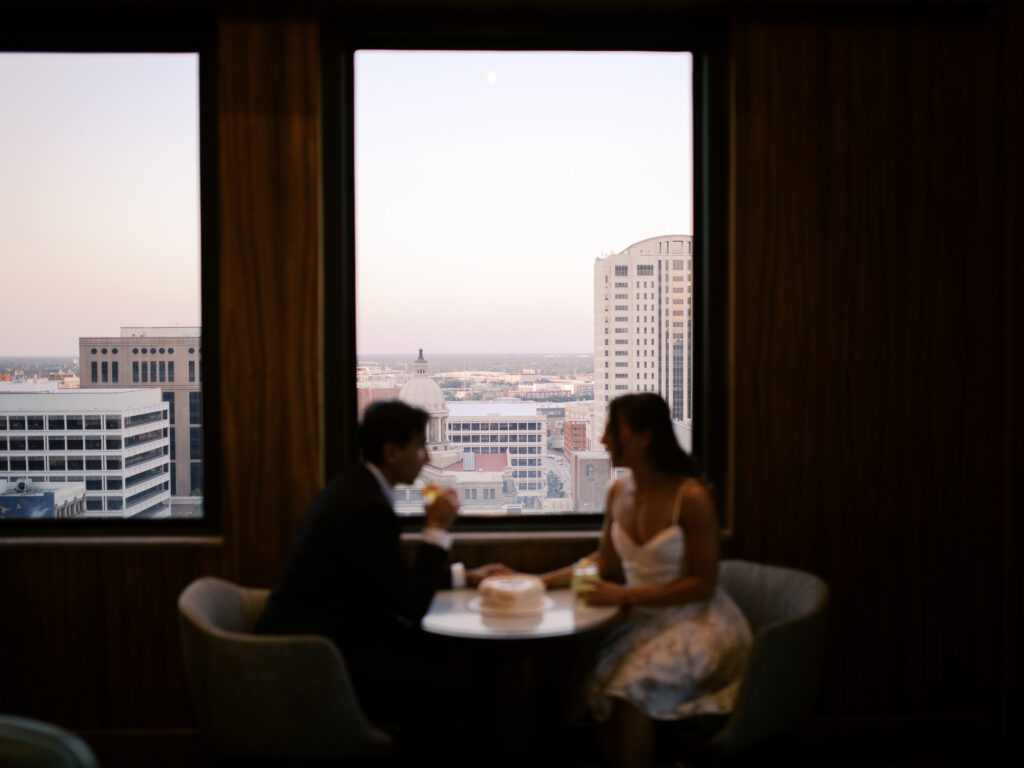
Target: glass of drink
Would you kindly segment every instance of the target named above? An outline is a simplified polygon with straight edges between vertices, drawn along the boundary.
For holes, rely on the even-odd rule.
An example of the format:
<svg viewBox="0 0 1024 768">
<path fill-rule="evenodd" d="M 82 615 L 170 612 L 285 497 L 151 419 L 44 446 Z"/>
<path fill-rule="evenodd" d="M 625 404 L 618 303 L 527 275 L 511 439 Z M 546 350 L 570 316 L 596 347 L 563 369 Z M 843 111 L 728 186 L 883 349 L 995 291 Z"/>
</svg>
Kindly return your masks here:
<svg viewBox="0 0 1024 768">
<path fill-rule="evenodd" d="M 575 565 L 572 572 L 570 586 L 571 590 L 577 593 L 594 589 L 595 586 L 594 581 L 599 578 L 599 570 L 597 564 L 593 561 L 586 558 L 581 558 Z M 585 602 L 578 595 L 576 603 L 579 606 L 585 605 Z"/>
</svg>

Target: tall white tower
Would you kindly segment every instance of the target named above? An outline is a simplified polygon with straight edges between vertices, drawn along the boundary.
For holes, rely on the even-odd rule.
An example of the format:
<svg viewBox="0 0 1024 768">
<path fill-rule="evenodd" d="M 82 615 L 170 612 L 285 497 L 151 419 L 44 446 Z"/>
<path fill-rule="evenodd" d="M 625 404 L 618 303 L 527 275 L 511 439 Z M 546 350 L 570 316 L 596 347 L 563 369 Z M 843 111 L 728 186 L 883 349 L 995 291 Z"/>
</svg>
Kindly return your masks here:
<svg viewBox="0 0 1024 768">
<path fill-rule="evenodd" d="M 617 254 L 595 260 L 594 306 L 595 312 L 595 407 L 591 448 L 596 449 L 605 427 L 608 403 L 619 395 L 636 392 L 658 392 L 668 401 L 682 446 L 690 451 L 693 410 L 693 241 L 690 235 L 664 235 L 637 242 Z"/>
</svg>

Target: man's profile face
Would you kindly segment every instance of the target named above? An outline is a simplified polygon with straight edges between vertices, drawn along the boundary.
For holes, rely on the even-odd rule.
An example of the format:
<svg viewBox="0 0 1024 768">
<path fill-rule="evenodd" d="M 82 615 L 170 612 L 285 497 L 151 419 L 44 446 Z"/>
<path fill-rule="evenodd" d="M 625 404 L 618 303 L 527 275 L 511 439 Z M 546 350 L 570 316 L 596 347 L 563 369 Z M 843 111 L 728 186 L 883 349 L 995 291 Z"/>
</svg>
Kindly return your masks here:
<svg viewBox="0 0 1024 768">
<path fill-rule="evenodd" d="M 426 448 L 425 434 L 422 433 L 410 439 L 404 446 L 395 446 L 391 454 L 391 462 L 398 481 L 407 484 L 412 484 L 429 458 L 429 454 Z"/>
</svg>

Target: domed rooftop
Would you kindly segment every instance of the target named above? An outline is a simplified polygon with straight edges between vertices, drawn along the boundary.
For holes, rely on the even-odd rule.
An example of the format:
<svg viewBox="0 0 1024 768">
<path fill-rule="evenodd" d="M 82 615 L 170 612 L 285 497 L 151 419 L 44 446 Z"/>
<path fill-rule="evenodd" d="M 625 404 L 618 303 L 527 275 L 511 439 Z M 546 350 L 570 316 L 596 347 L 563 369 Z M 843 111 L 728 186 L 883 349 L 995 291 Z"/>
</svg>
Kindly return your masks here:
<svg viewBox="0 0 1024 768">
<path fill-rule="evenodd" d="M 415 361 L 414 374 L 402 387 L 399 394 L 399 399 L 408 404 L 422 409 L 430 413 L 435 413 L 447 410 L 441 388 L 426 372 L 427 362 L 423 357 L 422 349 L 419 349 L 419 358 Z"/>
<path fill-rule="evenodd" d="M 439 385 L 429 377 L 423 376 L 415 376 L 402 386 L 398 398 L 410 405 L 420 408 L 428 412 L 440 411 L 445 409 L 443 394 Z"/>
</svg>

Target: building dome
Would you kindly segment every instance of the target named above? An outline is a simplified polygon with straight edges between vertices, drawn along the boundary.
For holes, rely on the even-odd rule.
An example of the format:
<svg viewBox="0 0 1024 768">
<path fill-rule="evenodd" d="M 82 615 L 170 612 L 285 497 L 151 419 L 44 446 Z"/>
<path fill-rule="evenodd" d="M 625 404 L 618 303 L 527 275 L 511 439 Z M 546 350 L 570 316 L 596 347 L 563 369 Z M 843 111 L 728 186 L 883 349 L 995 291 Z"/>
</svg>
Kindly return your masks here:
<svg viewBox="0 0 1024 768">
<path fill-rule="evenodd" d="M 399 400 L 425 411 L 429 414 L 426 437 L 428 448 L 437 451 L 447 446 L 447 421 L 449 413 L 441 388 L 434 380 L 427 375 L 427 363 L 420 348 L 418 358 L 414 363 L 414 374 L 402 387 L 399 393 Z"/>
<path fill-rule="evenodd" d="M 416 375 L 407 381 L 402 387 L 399 394 L 399 399 L 408 404 L 430 413 L 446 410 L 443 394 L 439 385 L 432 379 L 424 375 Z"/>
</svg>

